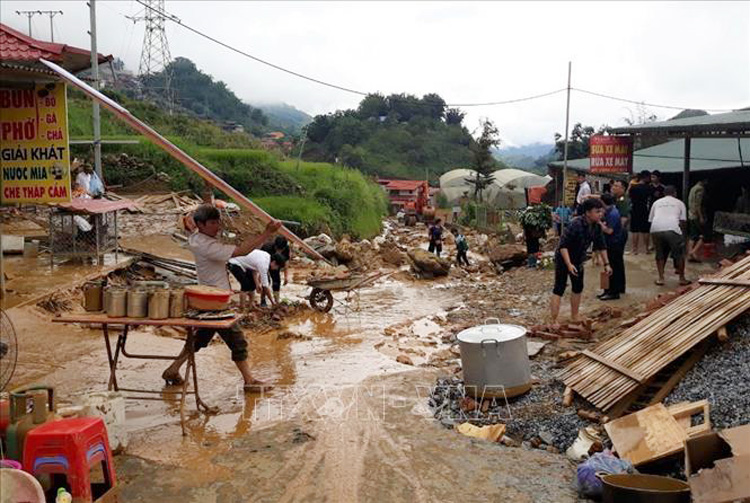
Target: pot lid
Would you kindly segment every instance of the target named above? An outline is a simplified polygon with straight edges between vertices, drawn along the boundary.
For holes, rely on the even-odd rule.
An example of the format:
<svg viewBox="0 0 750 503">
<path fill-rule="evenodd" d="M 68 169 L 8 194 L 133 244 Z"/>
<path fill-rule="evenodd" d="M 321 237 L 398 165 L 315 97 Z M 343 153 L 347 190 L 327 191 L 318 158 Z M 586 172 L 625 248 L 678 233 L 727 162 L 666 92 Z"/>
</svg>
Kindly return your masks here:
<svg viewBox="0 0 750 503">
<path fill-rule="evenodd" d="M 483 341 L 490 340 L 496 342 L 505 342 L 517 339 L 525 335 L 527 330 L 523 327 L 518 325 L 502 324 L 492 324 L 490 325 L 481 325 L 469 328 L 462 331 L 457 335 L 457 340 L 461 342 L 472 343 L 480 343 Z"/>
</svg>

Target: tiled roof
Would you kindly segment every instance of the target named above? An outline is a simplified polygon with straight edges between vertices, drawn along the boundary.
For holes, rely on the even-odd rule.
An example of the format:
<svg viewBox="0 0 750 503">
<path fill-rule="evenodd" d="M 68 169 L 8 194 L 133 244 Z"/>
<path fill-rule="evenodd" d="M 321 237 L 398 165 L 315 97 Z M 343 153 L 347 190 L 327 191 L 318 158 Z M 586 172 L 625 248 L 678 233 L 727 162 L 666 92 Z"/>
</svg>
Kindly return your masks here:
<svg viewBox="0 0 750 503">
<path fill-rule="evenodd" d="M 390 180 L 386 186 L 387 190 L 415 190 L 424 184 L 424 181 L 406 180 Z"/>
<path fill-rule="evenodd" d="M 79 48 L 63 44 L 41 41 L 28 36 L 0 22 L 0 61 L 5 64 L 16 63 L 36 68 L 40 59 L 45 59 L 59 64 L 70 71 L 77 72 L 90 67 L 90 50 Z M 99 55 L 99 62 L 105 62 L 111 58 Z"/>
</svg>

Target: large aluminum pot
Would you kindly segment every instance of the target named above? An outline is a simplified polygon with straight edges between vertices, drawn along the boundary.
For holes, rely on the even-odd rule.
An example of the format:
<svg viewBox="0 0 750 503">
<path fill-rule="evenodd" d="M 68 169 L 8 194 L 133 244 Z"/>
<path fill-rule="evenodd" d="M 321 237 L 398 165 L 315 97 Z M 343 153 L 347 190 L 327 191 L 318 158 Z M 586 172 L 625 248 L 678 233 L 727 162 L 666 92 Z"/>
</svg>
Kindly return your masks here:
<svg viewBox="0 0 750 503">
<path fill-rule="evenodd" d="M 526 328 L 516 325 L 499 324 L 499 319 L 493 318 L 486 320 L 486 324 L 466 329 L 458 334 L 465 388 L 471 394 L 482 397 L 513 397 L 527 392 L 531 387 L 530 367 L 527 349 Z M 487 324 L 491 321 L 497 321 L 497 323 Z"/>
</svg>

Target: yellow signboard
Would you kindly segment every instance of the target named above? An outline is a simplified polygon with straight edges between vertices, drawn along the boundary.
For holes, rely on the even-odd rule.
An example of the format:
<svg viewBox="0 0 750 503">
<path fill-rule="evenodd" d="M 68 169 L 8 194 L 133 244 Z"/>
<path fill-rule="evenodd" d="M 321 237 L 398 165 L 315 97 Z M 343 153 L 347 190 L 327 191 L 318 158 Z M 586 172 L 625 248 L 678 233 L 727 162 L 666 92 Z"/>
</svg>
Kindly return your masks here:
<svg viewBox="0 0 750 503">
<path fill-rule="evenodd" d="M 60 82 L 34 85 L 27 88 L 0 88 L 0 165 L 2 188 L 0 195 L 0 203 L 4 205 L 20 203 L 52 203 L 69 202 L 71 198 L 70 156 L 68 140 L 66 86 Z"/>
</svg>

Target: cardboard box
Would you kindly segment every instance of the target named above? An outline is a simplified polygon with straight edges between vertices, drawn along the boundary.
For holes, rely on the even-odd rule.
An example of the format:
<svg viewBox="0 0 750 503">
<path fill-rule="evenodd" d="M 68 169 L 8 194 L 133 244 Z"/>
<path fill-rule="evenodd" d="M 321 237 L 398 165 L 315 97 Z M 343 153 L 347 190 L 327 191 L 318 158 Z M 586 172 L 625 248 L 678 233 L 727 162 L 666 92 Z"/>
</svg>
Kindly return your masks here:
<svg viewBox="0 0 750 503">
<path fill-rule="evenodd" d="M 750 499 L 750 424 L 689 438 L 685 442 L 685 469 L 694 503 L 728 503 Z"/>
</svg>

